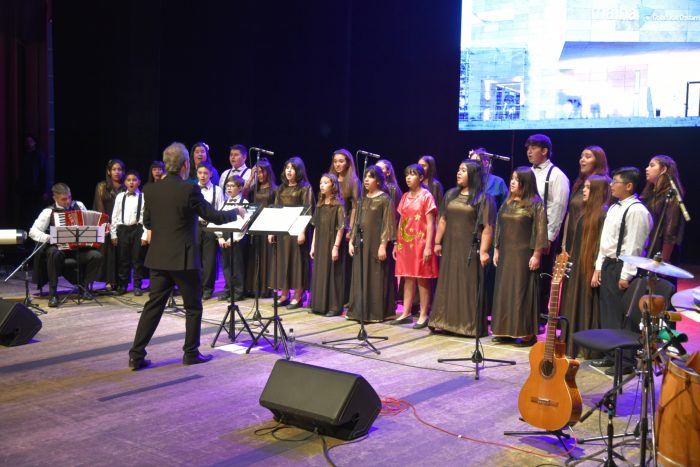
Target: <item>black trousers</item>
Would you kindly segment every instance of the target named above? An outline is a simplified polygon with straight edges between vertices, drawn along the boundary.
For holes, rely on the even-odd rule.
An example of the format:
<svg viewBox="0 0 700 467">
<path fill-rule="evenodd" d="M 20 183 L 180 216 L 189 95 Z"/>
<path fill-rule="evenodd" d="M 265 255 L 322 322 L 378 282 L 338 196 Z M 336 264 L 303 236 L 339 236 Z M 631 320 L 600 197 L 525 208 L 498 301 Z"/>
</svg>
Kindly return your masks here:
<svg viewBox="0 0 700 467">
<path fill-rule="evenodd" d="M 49 287 L 50 293 L 56 293 L 58 277 L 63 275 L 64 265 L 67 258 L 75 259 L 78 263 L 80 275 L 80 285 L 84 287 L 91 282 L 95 280 L 98 275 L 103 256 L 100 251 L 92 248 L 82 248 L 78 250 L 59 250 L 55 245 L 50 245 L 46 248 L 47 270 Z"/>
<path fill-rule="evenodd" d="M 217 255 L 219 248 L 217 236 L 212 232 L 205 231 L 200 227 L 200 249 L 202 261 L 202 281 L 204 291 L 213 292 L 218 271 L 217 262 Z"/>
<path fill-rule="evenodd" d="M 605 329 L 623 329 L 623 324 L 625 329 L 633 331 L 631 324 L 631 320 L 625 324 L 625 316 L 627 312 L 623 304 L 623 298 L 625 290 L 620 289 L 618 285 L 624 263 L 606 259 L 603 264 L 601 271 L 600 298 L 600 317 L 601 327 Z M 623 359 L 627 365 L 633 361 L 634 351 L 630 349 L 623 351 Z M 614 359 L 614 353 L 610 353 L 607 358 Z M 638 326 L 636 331 L 639 331 Z"/>
<path fill-rule="evenodd" d="M 144 249 L 141 245 L 141 238 L 143 231 L 143 225 L 136 224 L 131 226 L 121 225 L 118 228 L 118 266 L 119 286 L 126 287 L 130 281 L 130 270 L 133 264 L 134 288 L 141 288 L 143 276 L 143 269 Z"/>
<path fill-rule="evenodd" d="M 157 328 L 174 285 L 177 285 L 183 298 L 186 315 L 185 325 L 186 329 L 183 351 L 185 356 L 197 356 L 200 343 L 202 312 L 202 276 L 200 270 L 170 271 L 151 269 L 150 274 L 150 291 L 149 298 L 145 305 L 140 317 L 135 336 L 133 345 L 129 351 L 130 358 L 135 359 L 143 358 L 147 355 L 146 348 Z"/>
<path fill-rule="evenodd" d="M 245 271 L 244 252 L 247 248 L 248 238 L 246 237 L 237 242 L 232 242 L 231 248 L 221 248 L 222 254 L 222 265 L 225 282 L 225 293 L 233 293 L 235 297 L 240 297 L 244 296 L 244 283 Z"/>
</svg>

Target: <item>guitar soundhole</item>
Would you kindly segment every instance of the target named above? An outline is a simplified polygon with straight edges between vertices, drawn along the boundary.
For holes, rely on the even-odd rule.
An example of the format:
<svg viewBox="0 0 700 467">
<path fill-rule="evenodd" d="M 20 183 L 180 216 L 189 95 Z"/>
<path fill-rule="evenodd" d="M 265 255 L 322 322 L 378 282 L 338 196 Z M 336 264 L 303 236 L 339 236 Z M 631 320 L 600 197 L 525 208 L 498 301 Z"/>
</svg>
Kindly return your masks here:
<svg viewBox="0 0 700 467">
<path fill-rule="evenodd" d="M 545 360 L 541 362 L 540 369 L 541 375 L 546 378 L 550 378 L 553 375 L 555 367 L 552 361 L 547 361 Z"/>
</svg>

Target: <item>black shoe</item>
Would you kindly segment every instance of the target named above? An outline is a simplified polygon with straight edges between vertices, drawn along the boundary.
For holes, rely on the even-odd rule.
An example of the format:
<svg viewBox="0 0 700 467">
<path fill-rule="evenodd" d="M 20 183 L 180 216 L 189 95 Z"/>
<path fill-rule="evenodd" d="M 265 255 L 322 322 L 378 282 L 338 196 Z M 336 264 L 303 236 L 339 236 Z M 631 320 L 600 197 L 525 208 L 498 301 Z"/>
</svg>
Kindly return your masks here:
<svg viewBox="0 0 700 467">
<path fill-rule="evenodd" d="M 323 315 L 326 317 L 333 317 L 340 316 L 342 313 L 342 311 L 329 311 Z M 321 314 L 320 312 L 319 314 Z"/>
<path fill-rule="evenodd" d="M 630 374 L 634 372 L 634 367 L 630 365 L 623 365 L 621 374 L 624 375 Z M 615 374 L 615 366 L 611 366 L 604 371 L 605 374 L 609 376 L 614 376 Z"/>
<path fill-rule="evenodd" d="M 219 302 L 220 301 L 229 301 L 230 299 L 230 294 L 226 293 L 222 294 L 218 297 Z"/>
<path fill-rule="evenodd" d="M 604 358 L 600 359 L 591 361 L 590 365 L 594 367 L 601 368 L 613 367 L 614 363 L 614 361 L 610 359 Z"/>
<path fill-rule="evenodd" d="M 131 358 L 129 360 L 128 367 L 133 371 L 137 371 L 143 368 L 150 366 L 151 362 L 151 361 L 143 358 L 139 358 L 135 359 Z"/>
<path fill-rule="evenodd" d="M 54 294 L 49 296 L 48 306 L 54 308 L 54 307 L 58 307 L 59 303 L 58 295 Z"/>
<path fill-rule="evenodd" d="M 213 359 L 213 355 L 210 354 L 206 355 L 199 353 L 194 356 L 183 356 L 183 361 L 182 361 L 184 365 L 191 365 L 209 362 L 209 361 Z"/>
<path fill-rule="evenodd" d="M 491 342 L 494 343 L 510 343 L 514 341 L 514 338 L 507 336 L 493 336 Z"/>
<path fill-rule="evenodd" d="M 532 338 L 526 339 L 522 338 L 516 341 L 514 345 L 517 347 L 530 347 L 537 343 L 537 338 L 534 336 L 530 337 Z"/>
<path fill-rule="evenodd" d="M 84 300 L 95 300 L 95 298 L 93 294 L 88 289 L 84 289 L 81 293 L 81 298 Z"/>
<path fill-rule="evenodd" d="M 136 287 L 136 288 L 133 289 L 133 292 L 135 296 L 142 296 L 143 294 L 143 292 L 141 288 Z"/>
<path fill-rule="evenodd" d="M 289 305 L 290 301 L 289 297 L 284 300 L 279 300 L 279 296 L 278 299 L 277 305 L 280 306 L 284 306 Z"/>
<path fill-rule="evenodd" d="M 415 329 L 422 329 L 427 327 L 429 323 L 429 319 L 427 319 L 422 323 L 420 323 L 416 322 L 413 326 L 412 328 Z"/>
<path fill-rule="evenodd" d="M 293 310 L 296 309 L 301 308 L 302 305 L 300 301 L 299 302 L 291 303 L 288 304 L 286 308 L 289 310 Z"/>
<path fill-rule="evenodd" d="M 117 296 L 118 295 L 123 295 L 127 293 L 127 289 L 125 286 L 121 286 L 116 289 Z"/>
<path fill-rule="evenodd" d="M 203 294 L 202 299 L 204 300 L 208 300 L 212 298 L 212 291 L 204 291 Z"/>
<path fill-rule="evenodd" d="M 413 323 L 413 318 L 410 314 L 408 316 L 400 318 L 395 319 L 391 321 L 389 321 L 388 325 L 396 325 L 409 324 Z"/>
</svg>

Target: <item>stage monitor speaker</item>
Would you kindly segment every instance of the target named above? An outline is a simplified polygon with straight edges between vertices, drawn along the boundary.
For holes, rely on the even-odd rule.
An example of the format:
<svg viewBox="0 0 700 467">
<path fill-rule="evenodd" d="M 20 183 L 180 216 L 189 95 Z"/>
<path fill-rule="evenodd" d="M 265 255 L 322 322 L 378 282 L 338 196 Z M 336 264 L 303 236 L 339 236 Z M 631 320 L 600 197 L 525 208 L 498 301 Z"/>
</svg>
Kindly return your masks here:
<svg viewBox="0 0 700 467">
<path fill-rule="evenodd" d="M 380 398 L 368 382 L 359 375 L 281 359 L 276 362 L 260 398 L 260 404 L 271 411 L 276 421 L 311 431 L 318 430 L 319 434 L 327 435 L 344 440 L 351 440 L 367 434 L 382 407 Z"/>
<path fill-rule="evenodd" d="M 5 346 L 16 346 L 26 344 L 36 335 L 41 328 L 42 324 L 38 317 L 27 307 L 21 303 L 0 299 L 0 345 Z"/>
</svg>

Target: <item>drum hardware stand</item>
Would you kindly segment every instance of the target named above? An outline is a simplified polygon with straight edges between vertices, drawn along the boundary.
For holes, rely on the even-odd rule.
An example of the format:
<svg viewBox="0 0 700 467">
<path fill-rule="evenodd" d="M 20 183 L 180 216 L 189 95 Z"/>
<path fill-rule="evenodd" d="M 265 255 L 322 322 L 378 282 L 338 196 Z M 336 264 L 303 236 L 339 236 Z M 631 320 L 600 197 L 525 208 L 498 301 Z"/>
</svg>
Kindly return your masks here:
<svg viewBox="0 0 700 467">
<path fill-rule="evenodd" d="M 583 444 L 590 441 L 607 439 L 606 448 L 572 462 L 565 465 L 573 465 L 586 460 L 597 460 L 599 454 L 606 452 L 605 466 L 616 466 L 613 457 L 623 460 L 626 458 L 612 451 L 615 447 L 631 443 L 623 440 L 619 443 L 613 443 L 613 438 L 640 437 L 640 466 L 646 465 L 647 445 L 649 434 L 651 433 L 652 446 L 651 455 L 652 465 L 656 465 L 656 443 L 654 434 L 655 404 L 653 369 L 652 363 L 654 357 L 672 342 L 667 343 L 653 355 L 651 351 L 652 330 L 651 315 L 654 310 L 650 310 L 650 299 L 653 295 L 654 284 L 657 278 L 655 273 L 651 272 L 648 287 L 648 295 L 642 298 L 642 347 L 639 358 L 640 369 L 611 388 L 578 422 L 583 422 L 596 410 L 605 404 L 608 414 L 607 435 L 603 437 L 596 437 L 576 440 L 577 444 Z M 633 431 L 629 433 L 614 434 L 613 421 L 615 414 L 618 391 L 630 381 L 638 377 L 642 379 L 642 395 L 640 407 L 640 417 Z M 616 364 L 620 365 L 619 371 L 621 371 L 622 349 L 617 349 Z M 651 426 L 649 422 L 649 403 L 651 399 Z"/>
<path fill-rule="evenodd" d="M 4 280 L 5 284 L 9 280 L 21 269 L 24 271 L 24 275 L 25 297 L 23 301 L 24 305 L 33 310 L 35 315 L 47 314 L 47 312 L 37 305 L 33 304 L 29 289 L 29 260 L 35 256 L 39 252 L 45 248 L 48 243 L 47 242 L 35 245 L 34 249 L 30 255 L 22 261 L 18 267 L 7 276 Z"/>
<path fill-rule="evenodd" d="M 477 275 L 477 296 L 476 327 L 475 348 L 471 356 L 466 358 L 437 359 L 438 363 L 462 361 L 470 361 L 474 363 L 475 371 L 475 380 L 480 380 L 480 367 L 485 368 L 484 362 L 492 362 L 510 365 L 516 365 L 516 361 L 510 360 L 491 359 L 483 356 L 484 352 L 480 339 L 482 332 L 483 321 L 484 307 L 483 290 L 486 286 L 483 282 L 485 272 L 483 267 L 479 263 L 479 272 Z M 485 196 L 485 185 L 484 190 L 481 194 L 482 198 L 478 203 L 472 234 L 472 242 L 467 260 L 467 267 L 471 263 L 473 254 L 475 250 L 479 252 L 480 239 L 479 236 L 479 225 L 478 221 L 480 217 Z M 486 175 L 485 180 L 488 180 L 490 169 L 490 165 Z"/>
<path fill-rule="evenodd" d="M 93 293 L 89 292 L 87 288 L 82 285 L 81 280 L 81 252 L 82 248 L 76 248 L 77 275 L 76 273 L 77 284 L 73 284 L 73 289 L 63 299 L 60 303 L 60 306 L 64 304 L 71 294 L 77 291 L 78 299 L 73 301 L 79 305 L 84 301 L 93 301 L 102 307 L 102 304 Z M 70 235 L 71 243 L 82 243 L 81 237 L 86 233 L 93 234 L 95 238 L 88 239 L 93 243 L 104 243 L 104 237 L 100 241 L 98 233 L 99 227 L 87 226 L 81 231 L 80 226 L 56 226 L 56 243 L 65 243 L 59 240 L 61 232 L 65 232 Z M 91 298 L 84 298 L 88 293 Z"/>
<path fill-rule="evenodd" d="M 352 338 L 343 338 L 326 341 L 322 341 L 322 345 L 332 344 L 356 340 L 360 342 L 360 345 L 365 346 L 374 352 L 379 355 L 380 352 L 371 341 L 371 339 L 382 341 L 389 340 L 388 336 L 371 336 L 367 334 L 365 327 L 366 313 L 367 315 L 367 299 L 364 288 L 364 262 L 363 258 L 364 240 L 364 230 L 362 227 L 362 215 L 363 193 L 361 193 L 358 202 L 358 206 L 355 224 L 357 227 L 356 249 L 353 255 L 359 255 L 359 275 L 360 283 L 358 288 L 359 292 L 361 308 L 359 324 L 360 328 L 356 337 Z M 367 167 L 368 153 L 365 151 L 357 151 L 356 156 L 364 152 L 363 175 Z M 387 252 L 387 257 L 386 261 L 391 253 Z M 364 192 L 364 185 L 362 191 Z"/>
</svg>

